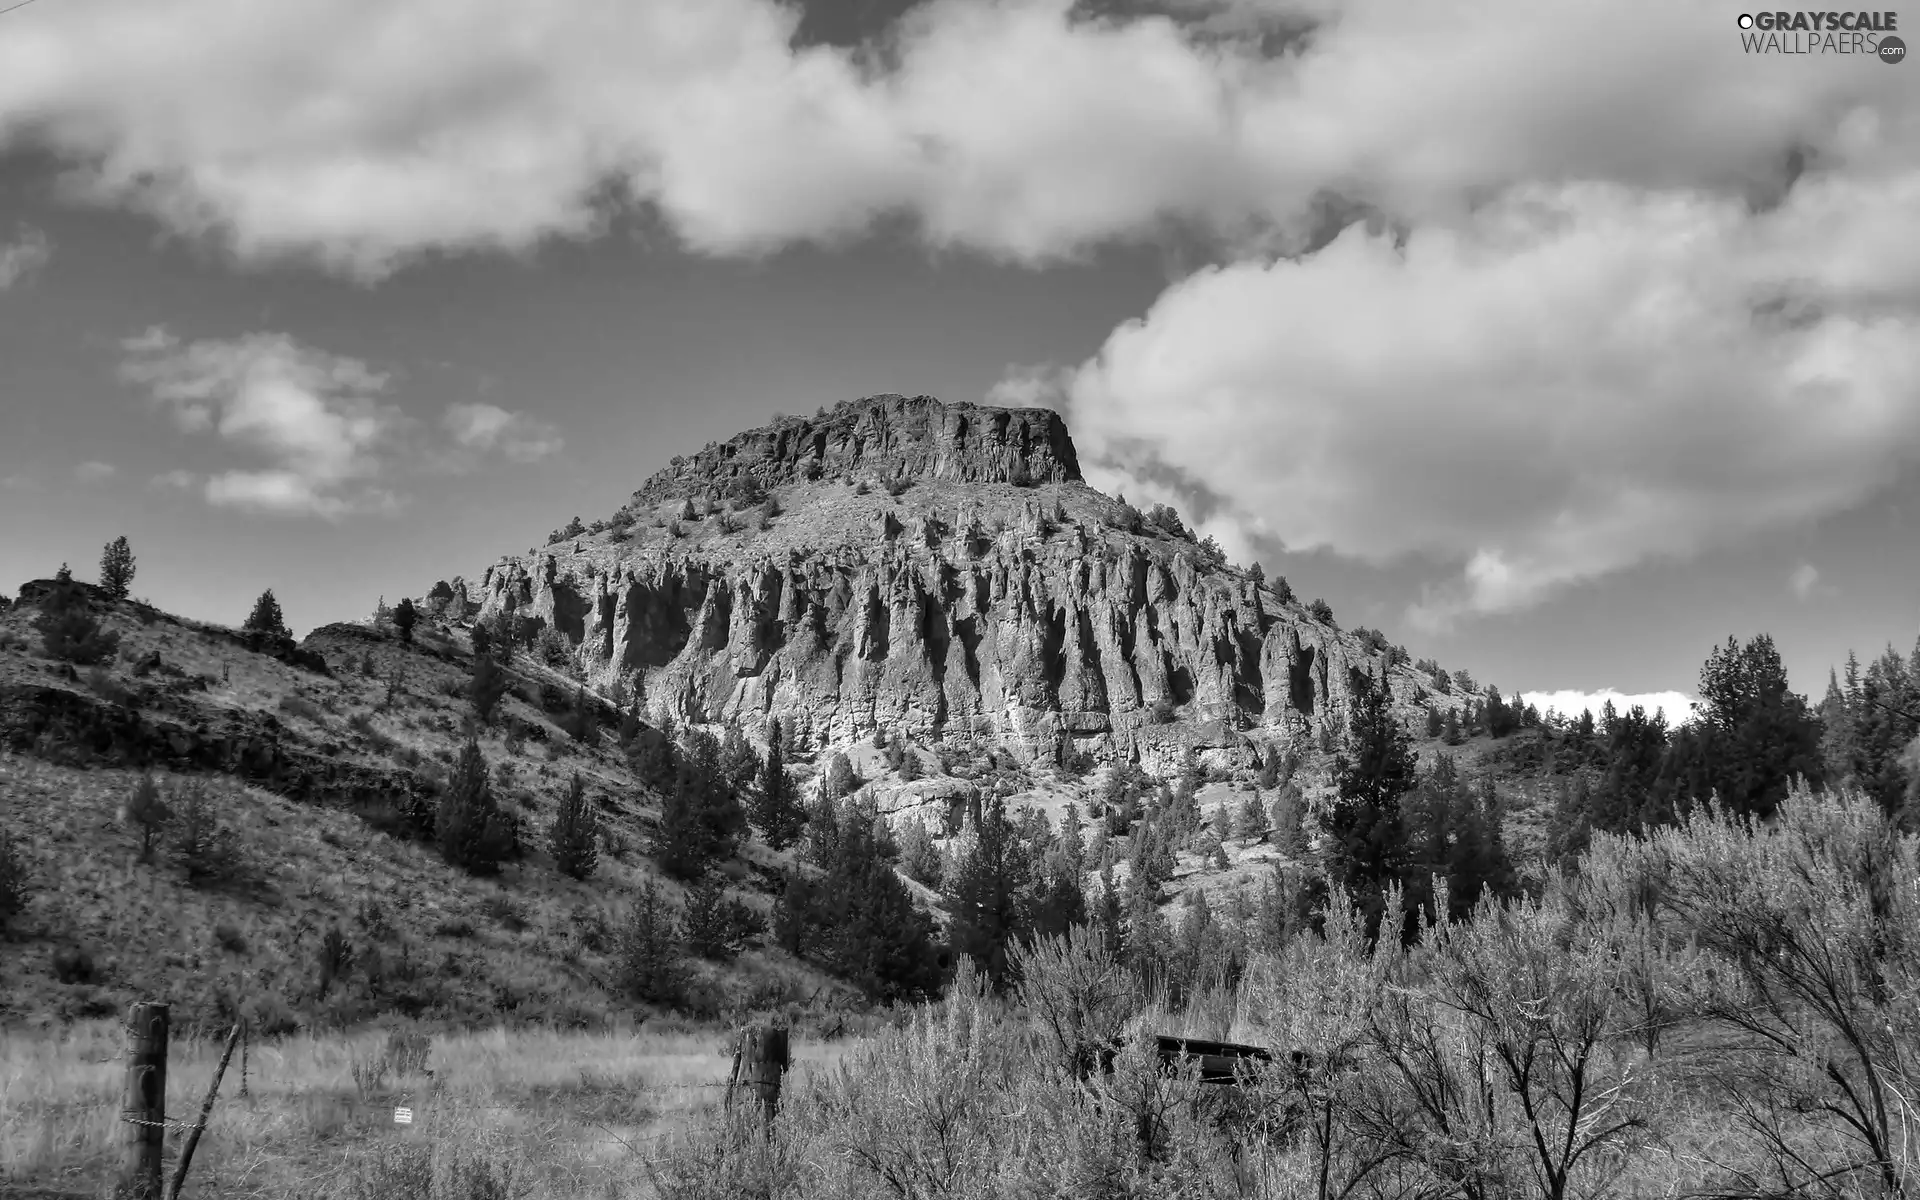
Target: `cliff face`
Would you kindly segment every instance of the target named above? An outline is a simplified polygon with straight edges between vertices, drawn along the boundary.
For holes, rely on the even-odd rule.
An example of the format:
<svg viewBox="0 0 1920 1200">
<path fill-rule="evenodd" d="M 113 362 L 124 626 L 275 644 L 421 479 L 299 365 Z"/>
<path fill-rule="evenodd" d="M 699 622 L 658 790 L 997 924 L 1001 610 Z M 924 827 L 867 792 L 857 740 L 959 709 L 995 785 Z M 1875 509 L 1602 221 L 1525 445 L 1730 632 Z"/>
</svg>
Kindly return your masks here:
<svg viewBox="0 0 1920 1200">
<path fill-rule="evenodd" d="M 1190 745 L 1207 758 L 1239 758 L 1255 743 L 1293 743 L 1343 714 L 1357 671 L 1378 675 L 1382 660 L 1188 540 L 1126 531 L 1126 509 L 1080 483 L 1071 439 L 1056 415 L 884 397 L 841 407 L 823 421 L 793 421 L 715 445 L 646 482 L 626 511 L 635 522 L 495 565 L 463 598 L 470 613 L 519 613 L 564 633 L 595 687 L 623 679 L 652 714 L 703 723 L 739 719 L 755 730 L 771 715 L 804 744 L 822 745 L 895 729 L 921 742 L 984 741 L 1047 759 L 1070 747 L 1166 768 Z M 754 508 L 687 518 L 746 474 L 771 487 L 781 507 L 771 518 Z M 898 495 L 858 485 L 868 475 L 922 479 Z M 1412 703 L 1418 682 L 1405 667 L 1389 672 L 1397 699 Z"/>
</svg>

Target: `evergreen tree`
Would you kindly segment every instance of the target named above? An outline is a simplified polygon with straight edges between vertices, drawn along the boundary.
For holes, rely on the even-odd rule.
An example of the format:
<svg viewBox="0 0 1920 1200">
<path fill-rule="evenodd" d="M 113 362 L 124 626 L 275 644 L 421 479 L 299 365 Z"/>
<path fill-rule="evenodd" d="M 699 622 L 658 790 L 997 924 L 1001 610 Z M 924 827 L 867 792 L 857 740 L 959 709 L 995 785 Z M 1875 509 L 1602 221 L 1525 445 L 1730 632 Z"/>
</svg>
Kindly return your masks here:
<svg viewBox="0 0 1920 1200">
<path fill-rule="evenodd" d="M 171 815 L 151 772 L 146 770 L 139 778 L 125 806 L 126 818 L 139 830 L 141 841 L 140 862 L 151 862 L 153 846 Z"/>
<path fill-rule="evenodd" d="M 1662 824 L 1666 806 L 1656 788 L 1668 753 L 1668 733 L 1663 713 L 1657 712 L 1650 718 L 1641 705 L 1632 705 L 1625 715 L 1613 714 L 1607 724 L 1606 766 L 1592 797 L 1589 814 L 1593 830 L 1611 833 L 1641 832 L 1648 824 Z"/>
<path fill-rule="evenodd" d="M 825 923 L 833 932 L 830 942 L 831 963 L 840 973 L 856 982 L 876 1001 L 916 1000 L 933 994 L 938 985 L 938 953 L 929 919 L 913 905 L 909 892 L 877 850 L 870 821 L 851 821 L 845 830 L 835 867 L 824 882 L 823 891 L 829 902 Z"/>
<path fill-rule="evenodd" d="M 568 794 L 562 799 L 549 830 L 549 848 L 556 865 L 561 872 L 576 879 L 585 879 L 592 875 L 597 865 L 599 832 L 597 811 L 586 796 L 582 777 L 576 771 L 572 777 Z"/>
<path fill-rule="evenodd" d="M 469 739 L 462 749 L 440 797 L 436 813 L 435 836 L 443 860 L 476 875 L 497 874 L 501 863 L 512 853 L 514 840 L 510 819 L 499 810 L 490 786 L 488 767 L 476 740 Z"/>
<path fill-rule="evenodd" d="M 1824 773 L 1829 782 L 1839 786 L 1853 786 L 1854 780 L 1853 771 L 1859 748 L 1853 709 L 1841 688 L 1837 674 L 1830 671 L 1829 687 L 1817 711 L 1823 726 L 1821 746 Z M 1857 662 L 1849 652 L 1849 673 L 1857 693 Z"/>
<path fill-rule="evenodd" d="M 1722 802 L 1736 813 L 1771 816 L 1794 776 L 1805 776 L 1816 788 L 1824 780 L 1819 752 L 1821 731 L 1804 698 L 1789 690 L 1785 671 L 1771 637 L 1762 633 L 1742 647 L 1732 638 L 1710 655 L 1700 674 L 1704 729 L 1713 785 Z"/>
<path fill-rule="evenodd" d="M 761 783 L 755 798 L 753 822 L 761 831 L 768 845 L 778 851 L 798 841 L 807 819 L 786 771 L 780 724 L 776 721 L 770 726 L 768 750 L 764 765 L 759 772 Z"/>
<path fill-rule="evenodd" d="M 1365 679 L 1352 696 L 1349 743 L 1336 757 L 1333 767 L 1338 796 L 1325 821 L 1331 838 L 1328 866 L 1331 879 L 1345 887 L 1365 913 L 1369 938 L 1379 935 L 1379 920 L 1385 908 L 1385 885 L 1403 878 L 1407 861 L 1407 846 L 1401 818 L 1401 799 L 1418 781 L 1406 731 L 1393 716 L 1385 688 Z"/>
<path fill-rule="evenodd" d="M 995 796 L 983 806 L 980 819 L 972 828 L 950 884 L 953 917 L 952 934 L 955 952 L 970 955 L 997 991 L 1008 983 L 1009 947 L 1024 932 L 1018 897 L 1026 881 L 1023 861 L 1015 843 L 1014 831 L 1006 816 L 1004 798 Z"/>
<path fill-rule="evenodd" d="M 126 537 L 122 534 L 104 548 L 100 564 L 100 586 L 103 593 L 112 600 L 123 601 L 128 598 L 131 582 L 135 573 L 135 560 Z"/>
<path fill-rule="evenodd" d="M 750 794 L 760 772 L 760 761 L 737 722 L 730 722 L 727 726 L 721 743 L 721 768 L 736 794 Z M 769 740 L 777 737 L 778 727 L 776 721 Z"/>
<path fill-rule="evenodd" d="M 1281 786 L 1270 808 L 1270 819 L 1274 844 L 1282 854 L 1297 861 L 1303 859 L 1308 853 L 1308 841 L 1304 827 L 1304 801 L 1298 787 L 1290 782 Z"/>
<path fill-rule="evenodd" d="M 1442 734 L 1442 741 L 1449 746 L 1458 746 L 1464 741 L 1457 708 L 1449 708 L 1445 718 Z"/>
<path fill-rule="evenodd" d="M 908 877 L 928 887 L 939 888 L 942 882 L 942 859 L 921 817 L 916 813 L 904 822 L 899 834 L 900 868 Z"/>
<path fill-rule="evenodd" d="M 418 619 L 418 612 L 411 598 L 403 598 L 393 611 L 392 622 L 403 645 L 411 645 L 413 641 L 413 631 Z"/>
<path fill-rule="evenodd" d="M 684 955 L 669 902 L 652 879 L 646 879 L 636 891 L 617 944 L 619 980 L 629 995 L 644 1002 L 672 1005 L 682 1001 L 688 979 Z"/>
<path fill-rule="evenodd" d="M 1568 780 L 1563 778 L 1557 786 L 1555 805 L 1549 819 L 1546 850 L 1549 862 L 1560 863 L 1584 853 L 1591 840 L 1592 828 L 1592 799 L 1591 786 L 1587 772 L 1580 769 Z"/>
<path fill-rule="evenodd" d="M 510 678 L 491 653 L 476 653 L 467 691 L 473 710 L 482 723 L 490 726 L 497 706 L 509 688 Z"/>
<path fill-rule="evenodd" d="M 291 635 L 284 622 L 283 613 L 271 589 L 267 589 L 258 598 L 242 627 L 243 632 L 255 634 L 274 640 L 289 640 Z"/>
<path fill-rule="evenodd" d="M 1425 720 L 1426 736 L 1430 738 L 1437 738 L 1442 736 L 1444 728 L 1443 722 L 1437 709 L 1428 704 L 1425 709 Z"/>
<path fill-rule="evenodd" d="M 73 581 L 64 563 L 54 587 L 40 602 L 41 611 L 34 621 L 34 628 L 41 638 L 44 652 L 48 657 L 82 666 L 89 666 L 110 660 L 118 651 L 120 638 L 118 633 L 104 628 L 94 615 L 85 596 Z"/>
<path fill-rule="evenodd" d="M 1257 838 L 1264 838 L 1269 829 L 1268 816 L 1257 792 L 1249 792 L 1242 803 L 1234 823 L 1234 834 L 1248 843 Z"/>
<path fill-rule="evenodd" d="M 491 636 L 487 625 L 483 622 L 476 622 L 470 631 L 470 642 L 472 651 L 476 659 L 488 655 L 491 644 Z"/>
<path fill-rule="evenodd" d="M 745 947 L 747 939 L 759 925 L 759 919 L 740 901 L 726 896 L 722 881 L 708 874 L 688 888 L 683 906 L 679 928 L 680 944 L 697 956 L 715 961 L 728 961 L 736 957 Z"/>
</svg>

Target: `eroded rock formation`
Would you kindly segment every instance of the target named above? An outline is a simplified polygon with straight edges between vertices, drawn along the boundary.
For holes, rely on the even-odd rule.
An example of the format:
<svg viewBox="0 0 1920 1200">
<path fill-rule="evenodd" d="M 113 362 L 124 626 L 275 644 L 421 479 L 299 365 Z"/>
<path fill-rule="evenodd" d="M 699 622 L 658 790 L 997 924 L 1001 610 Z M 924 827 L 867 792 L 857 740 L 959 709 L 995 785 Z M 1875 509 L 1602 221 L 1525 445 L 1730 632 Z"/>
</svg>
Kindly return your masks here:
<svg viewBox="0 0 1920 1200">
<path fill-rule="evenodd" d="M 701 722 L 778 718 L 802 744 L 822 745 L 867 736 L 878 726 L 926 742 L 990 742 L 1038 759 L 1075 749 L 1167 767 L 1191 746 L 1207 757 L 1236 757 L 1255 742 L 1290 744 L 1340 720 L 1358 673 L 1381 674 L 1386 662 L 1188 539 L 1130 530 L 1127 509 L 1083 484 L 1070 437 L 1057 415 L 887 396 L 845 405 L 820 420 L 791 420 L 717 444 L 647 480 L 614 528 L 494 565 L 479 584 L 455 590 L 480 617 L 505 609 L 561 631 L 596 687 L 624 679 L 651 714 Z M 713 508 L 745 476 L 772 491 L 782 508 L 770 519 Z M 1388 671 L 1397 700 L 1410 706 L 1424 694 L 1410 669 Z M 904 476 L 922 481 L 898 495 L 863 483 Z"/>
</svg>

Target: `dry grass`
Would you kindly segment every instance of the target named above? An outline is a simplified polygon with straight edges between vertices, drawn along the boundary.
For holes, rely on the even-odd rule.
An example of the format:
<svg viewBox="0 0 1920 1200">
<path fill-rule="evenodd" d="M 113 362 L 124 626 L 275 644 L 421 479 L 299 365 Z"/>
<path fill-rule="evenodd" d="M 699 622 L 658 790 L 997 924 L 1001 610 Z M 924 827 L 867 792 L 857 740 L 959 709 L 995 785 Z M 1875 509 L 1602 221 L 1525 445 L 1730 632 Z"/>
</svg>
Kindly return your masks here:
<svg viewBox="0 0 1920 1200">
<path fill-rule="evenodd" d="M 334 1037 L 301 1036 L 252 1047 L 248 1097 L 241 1100 L 238 1056 L 230 1066 L 212 1120 L 195 1154 L 191 1194 L 207 1198 L 347 1196 L 376 1173 L 381 1153 L 414 1146 L 437 1153 L 443 1176 L 462 1158 L 477 1157 L 529 1187 L 521 1200 L 568 1196 L 647 1196 L 647 1165 L 670 1139 L 706 1118 L 724 1097 L 730 1047 L 723 1034 L 625 1029 L 592 1034 L 498 1029 L 433 1036 L 424 1074 L 383 1072 L 388 1034 L 379 1030 Z M 125 1082 L 119 1022 L 87 1021 L 41 1037 L 9 1037 L 0 1050 L 0 1187 L 55 1187 L 91 1194 L 106 1182 L 121 1139 L 117 1114 Z M 222 1049 L 217 1037 L 175 1036 L 168 1059 L 168 1113 L 177 1120 L 196 1113 Z M 795 1040 L 796 1081 L 838 1062 L 846 1046 Z M 413 1125 L 394 1124 L 396 1105 L 412 1107 Z M 182 1136 L 169 1133 L 169 1171 Z"/>
</svg>

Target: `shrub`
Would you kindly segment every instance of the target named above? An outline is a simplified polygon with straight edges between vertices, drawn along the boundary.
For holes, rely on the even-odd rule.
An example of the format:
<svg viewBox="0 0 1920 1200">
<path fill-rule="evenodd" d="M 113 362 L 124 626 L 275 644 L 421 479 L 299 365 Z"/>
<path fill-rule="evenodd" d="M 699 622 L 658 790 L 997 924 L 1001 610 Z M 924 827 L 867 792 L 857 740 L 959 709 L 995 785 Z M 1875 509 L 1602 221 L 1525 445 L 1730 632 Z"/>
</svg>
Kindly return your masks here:
<svg viewBox="0 0 1920 1200">
<path fill-rule="evenodd" d="M 402 645 L 411 645 L 413 641 L 413 631 L 418 618 L 418 612 L 412 600 L 404 597 L 393 611 L 392 622 L 399 635 Z"/>
<path fill-rule="evenodd" d="M 150 771 L 145 772 L 136 783 L 125 807 L 126 818 L 139 832 L 141 839 L 140 861 L 150 862 L 153 844 L 172 815 Z"/>
<path fill-rule="evenodd" d="M 1315 598 L 1308 607 L 1309 615 L 1318 622 L 1330 626 L 1334 624 L 1334 616 L 1331 607 L 1323 599 Z"/>
<path fill-rule="evenodd" d="M 280 711 L 315 723 L 322 723 L 323 713 L 319 706 L 307 699 L 295 693 L 288 693 L 281 697 L 277 706 Z"/>
<path fill-rule="evenodd" d="M 56 949 L 51 957 L 51 967 L 56 980 L 64 984 L 77 985 L 91 984 L 97 981 L 99 972 L 91 952 L 83 945 Z"/>
<path fill-rule="evenodd" d="M 537 657 L 551 667 L 560 668 L 570 665 L 573 660 L 573 648 L 566 636 L 551 626 L 543 626 L 535 639 L 534 651 Z"/>
<path fill-rule="evenodd" d="M 217 810 L 203 783 L 195 780 L 185 786 L 173 805 L 175 820 L 174 848 L 181 864 L 186 870 L 189 882 L 195 885 L 215 884 L 232 881 L 240 875 L 243 864 L 236 831 L 219 823 Z"/>
<path fill-rule="evenodd" d="M 468 696 L 476 715 L 482 723 L 490 725 L 497 706 L 508 690 L 511 681 L 507 673 L 489 652 L 475 655 L 473 670 L 468 687 Z"/>
</svg>

